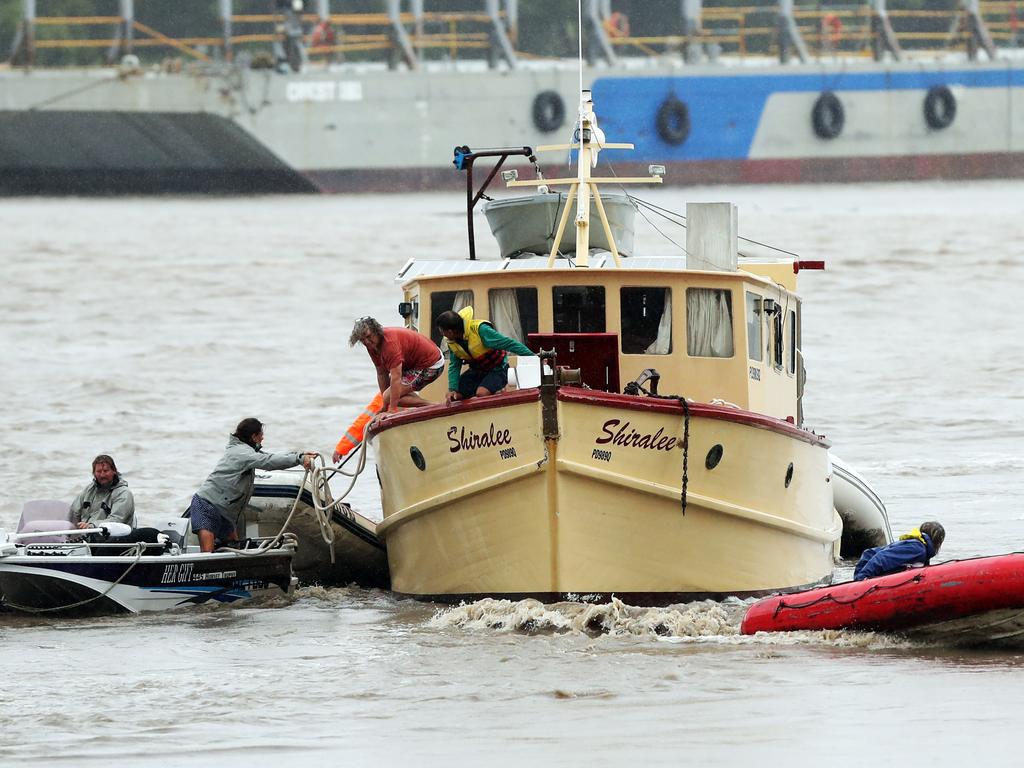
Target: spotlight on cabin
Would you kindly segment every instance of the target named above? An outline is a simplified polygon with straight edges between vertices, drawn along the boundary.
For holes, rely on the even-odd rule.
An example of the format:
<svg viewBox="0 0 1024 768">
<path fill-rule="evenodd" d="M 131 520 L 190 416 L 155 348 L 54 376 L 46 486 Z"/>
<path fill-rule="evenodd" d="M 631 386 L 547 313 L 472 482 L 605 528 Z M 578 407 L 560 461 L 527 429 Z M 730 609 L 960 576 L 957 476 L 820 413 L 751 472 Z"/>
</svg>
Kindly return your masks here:
<svg viewBox="0 0 1024 768">
<path fill-rule="evenodd" d="M 772 299 L 765 298 L 762 303 L 763 310 L 766 315 L 771 316 L 775 314 L 779 309 L 777 303 Z"/>
<path fill-rule="evenodd" d="M 659 177 L 663 177 L 666 173 L 666 169 L 664 165 L 656 164 L 651 164 L 648 169 L 650 175 Z"/>
<path fill-rule="evenodd" d="M 506 170 L 502 172 L 502 177 L 506 184 L 510 183 L 518 179 L 518 170 Z"/>
<path fill-rule="evenodd" d="M 413 315 L 414 310 L 413 303 L 409 302 L 401 302 L 398 306 L 398 312 L 401 317 L 406 319 Z"/>
</svg>

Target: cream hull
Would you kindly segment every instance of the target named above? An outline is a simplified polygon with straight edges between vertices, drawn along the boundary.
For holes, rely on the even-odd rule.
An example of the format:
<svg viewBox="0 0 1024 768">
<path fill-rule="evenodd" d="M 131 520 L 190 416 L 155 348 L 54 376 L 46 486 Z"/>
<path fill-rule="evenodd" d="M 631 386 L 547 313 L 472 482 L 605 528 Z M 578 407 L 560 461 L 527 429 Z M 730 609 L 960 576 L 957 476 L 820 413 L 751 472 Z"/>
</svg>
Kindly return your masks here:
<svg viewBox="0 0 1024 768">
<path fill-rule="evenodd" d="M 393 590 L 433 600 L 490 595 L 558 597 L 613 594 L 643 602 L 664 602 L 698 596 L 744 595 L 804 587 L 830 579 L 842 527 L 833 507 L 827 443 L 784 422 L 743 411 L 697 404 L 690 405 L 686 505 L 682 505 L 684 414 L 677 401 L 550 388 L 524 391 L 450 407 L 438 406 L 411 411 L 385 423 L 374 436 L 382 485 L 384 519 L 377 530 L 386 540 Z M 708 459 L 721 445 L 721 458 L 712 469 Z"/>
</svg>

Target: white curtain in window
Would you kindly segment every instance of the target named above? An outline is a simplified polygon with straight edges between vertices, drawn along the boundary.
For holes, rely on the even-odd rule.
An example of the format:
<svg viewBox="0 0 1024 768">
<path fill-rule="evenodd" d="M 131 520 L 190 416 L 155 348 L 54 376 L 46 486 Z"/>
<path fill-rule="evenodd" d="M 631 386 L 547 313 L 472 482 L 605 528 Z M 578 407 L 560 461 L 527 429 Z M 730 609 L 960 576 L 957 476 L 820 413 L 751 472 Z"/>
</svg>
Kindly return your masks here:
<svg viewBox="0 0 1024 768">
<path fill-rule="evenodd" d="M 665 289 L 664 305 L 658 328 L 657 336 L 654 342 L 647 347 L 646 354 L 656 354 L 665 355 L 670 353 L 671 349 L 671 335 L 672 327 L 671 304 L 671 293 L 670 289 Z"/>
<path fill-rule="evenodd" d="M 731 316 L 725 291 L 713 289 L 688 289 L 687 294 L 687 323 L 688 353 L 692 356 L 717 357 L 731 357 L 733 353 L 733 338 Z"/>
<path fill-rule="evenodd" d="M 452 310 L 458 312 L 468 306 L 473 305 L 473 291 L 457 291 L 453 304 Z M 476 314 L 474 311 L 474 317 Z"/>
<path fill-rule="evenodd" d="M 508 337 L 525 343 L 523 336 L 521 319 L 515 289 L 496 289 L 489 292 L 490 312 L 490 321 L 498 332 Z"/>
</svg>

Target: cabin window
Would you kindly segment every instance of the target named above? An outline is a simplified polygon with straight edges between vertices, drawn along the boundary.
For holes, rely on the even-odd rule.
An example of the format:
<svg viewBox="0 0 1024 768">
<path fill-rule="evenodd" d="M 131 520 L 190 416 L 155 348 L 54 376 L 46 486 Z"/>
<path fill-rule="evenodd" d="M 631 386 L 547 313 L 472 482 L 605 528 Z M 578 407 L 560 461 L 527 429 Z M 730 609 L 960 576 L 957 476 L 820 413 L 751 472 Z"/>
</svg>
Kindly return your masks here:
<svg viewBox="0 0 1024 768">
<path fill-rule="evenodd" d="M 498 332 L 525 344 L 529 334 L 538 332 L 538 293 L 536 288 L 510 288 L 489 290 L 489 320 Z"/>
<path fill-rule="evenodd" d="M 698 288 L 689 288 L 686 293 L 687 303 L 687 348 L 689 356 L 702 357 L 732 357 L 734 353 L 732 319 L 731 292 L 727 290 Z"/>
<path fill-rule="evenodd" d="M 622 352 L 626 354 L 669 354 L 671 350 L 672 324 L 671 311 L 671 290 L 666 288 L 620 288 L 621 324 L 620 329 Z"/>
<path fill-rule="evenodd" d="M 431 325 L 430 329 L 431 339 L 440 346 L 442 337 L 436 326 L 436 318 L 445 311 L 459 311 L 467 306 L 473 306 L 474 296 L 472 291 L 438 291 L 430 294 L 431 303 L 429 316 Z"/>
<path fill-rule="evenodd" d="M 783 366 L 784 341 L 783 328 L 783 312 L 781 307 L 776 306 L 776 311 L 772 318 L 772 328 L 773 326 L 771 358 L 774 367 L 780 370 Z"/>
<path fill-rule="evenodd" d="M 746 292 L 746 321 L 748 358 L 757 361 L 762 361 L 762 330 L 763 326 L 761 297 L 755 293 Z"/>
<path fill-rule="evenodd" d="M 789 327 L 788 334 L 788 349 L 786 369 L 788 374 L 794 374 L 796 369 L 797 339 L 796 314 L 795 310 L 790 310 L 788 314 L 788 323 Z"/>
<path fill-rule="evenodd" d="M 562 286 L 553 288 L 553 333 L 602 333 L 606 331 L 605 308 L 605 290 L 603 286 Z"/>
</svg>

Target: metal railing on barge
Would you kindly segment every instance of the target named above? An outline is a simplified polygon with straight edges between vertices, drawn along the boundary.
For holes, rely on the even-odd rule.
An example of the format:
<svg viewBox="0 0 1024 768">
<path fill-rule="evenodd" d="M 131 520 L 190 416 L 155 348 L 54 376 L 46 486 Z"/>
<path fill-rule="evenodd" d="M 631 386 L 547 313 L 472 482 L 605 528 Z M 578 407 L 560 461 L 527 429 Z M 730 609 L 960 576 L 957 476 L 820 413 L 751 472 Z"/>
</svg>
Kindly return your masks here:
<svg viewBox="0 0 1024 768">
<path fill-rule="evenodd" d="M 198 61 L 230 61 L 243 50 L 255 66 L 299 71 L 311 62 L 385 59 L 393 68 L 402 65 L 415 69 L 428 59 L 486 58 L 490 65 L 514 68 L 523 60 L 549 57 L 516 47 L 520 37 L 518 0 L 480 0 L 480 11 L 427 10 L 428 0 L 396 0 L 381 0 L 386 10 L 379 13 L 334 13 L 331 0 L 266 0 L 268 13 L 235 14 L 233 0 L 215 0 L 219 34 L 192 36 L 173 35 L 135 17 L 135 0 L 119 0 L 119 16 L 49 16 L 37 14 L 37 0 L 22 0 L 22 12 L 9 62 L 15 66 L 117 63 L 130 54 L 150 59 L 150 50 Z M 621 54 L 673 58 L 695 63 L 727 56 L 809 60 L 857 56 L 898 59 L 909 56 L 962 51 L 972 60 L 983 50 L 991 60 L 997 56 L 997 46 L 1016 49 L 1022 40 L 1017 0 L 957 0 L 955 8 L 937 0 L 899 0 L 890 4 L 885 0 L 810 5 L 791 0 L 768 4 L 729 5 L 729 0 L 680 0 L 679 16 L 663 20 L 671 32 L 636 29 L 611 0 L 585 0 L 583 19 L 588 58 L 613 63 Z M 139 9 L 145 11 L 148 0 L 140 0 Z M 102 57 L 88 55 L 89 51 L 102 51 Z"/>
</svg>

